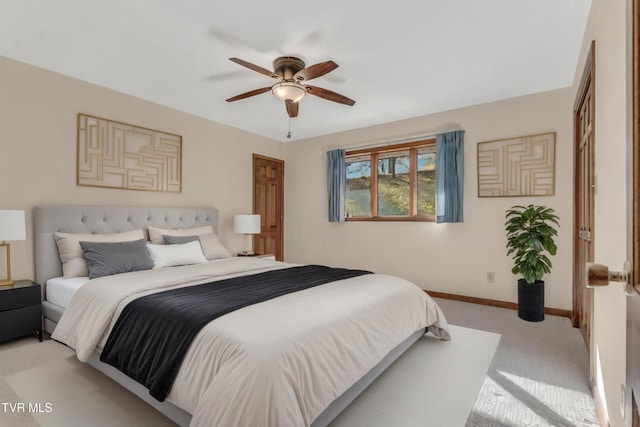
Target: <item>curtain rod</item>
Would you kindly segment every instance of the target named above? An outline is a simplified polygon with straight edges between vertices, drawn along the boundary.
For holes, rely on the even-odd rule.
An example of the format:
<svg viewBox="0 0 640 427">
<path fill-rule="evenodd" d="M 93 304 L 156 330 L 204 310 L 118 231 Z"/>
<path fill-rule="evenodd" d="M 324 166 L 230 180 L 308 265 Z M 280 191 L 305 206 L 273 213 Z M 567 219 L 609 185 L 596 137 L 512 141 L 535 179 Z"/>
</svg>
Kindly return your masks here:
<svg viewBox="0 0 640 427">
<path fill-rule="evenodd" d="M 438 132 L 440 133 L 426 134 L 420 134 L 402 137 L 392 138 L 387 138 L 383 140 L 345 147 L 343 148 L 346 150 L 350 150 L 372 148 L 384 146 L 388 146 L 397 144 L 408 143 L 417 141 L 425 139 L 430 139 L 435 138 L 437 134 L 447 132 Z"/>
</svg>

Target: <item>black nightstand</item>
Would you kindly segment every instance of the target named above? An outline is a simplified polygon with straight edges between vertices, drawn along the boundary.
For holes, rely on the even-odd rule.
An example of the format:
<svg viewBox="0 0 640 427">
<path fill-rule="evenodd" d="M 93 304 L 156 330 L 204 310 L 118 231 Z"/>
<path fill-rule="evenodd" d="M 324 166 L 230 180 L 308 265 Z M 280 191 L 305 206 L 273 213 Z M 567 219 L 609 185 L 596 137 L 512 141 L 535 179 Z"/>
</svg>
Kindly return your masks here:
<svg viewBox="0 0 640 427">
<path fill-rule="evenodd" d="M 1 341 L 37 332 L 40 342 L 42 342 L 42 323 L 41 300 L 41 290 L 40 285 L 29 280 L 19 280 L 10 286 L 0 286 L 0 341 Z"/>
</svg>

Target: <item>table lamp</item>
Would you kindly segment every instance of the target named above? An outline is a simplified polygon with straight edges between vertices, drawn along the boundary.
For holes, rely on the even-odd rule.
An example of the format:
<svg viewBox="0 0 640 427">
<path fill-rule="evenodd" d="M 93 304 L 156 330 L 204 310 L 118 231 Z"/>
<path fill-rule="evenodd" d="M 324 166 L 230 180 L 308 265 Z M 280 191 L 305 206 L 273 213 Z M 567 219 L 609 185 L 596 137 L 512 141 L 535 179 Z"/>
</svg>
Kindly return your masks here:
<svg viewBox="0 0 640 427">
<path fill-rule="evenodd" d="M 10 245 L 6 241 L 11 241 L 26 240 L 25 212 L 21 210 L 0 210 L 0 242 L 1 240 L 0 247 L 6 247 L 6 262 L 7 280 L 0 280 L 0 286 L 11 285 L 14 283 L 11 277 L 10 250 Z"/>
<path fill-rule="evenodd" d="M 260 214 L 238 214 L 234 216 L 234 232 L 240 234 L 245 234 L 245 249 L 247 246 L 246 242 L 247 237 L 253 234 L 259 234 L 261 230 L 260 218 Z M 252 249 L 241 252 L 242 255 L 253 255 L 254 253 Z M 247 247 L 251 247 L 251 244 Z"/>
</svg>

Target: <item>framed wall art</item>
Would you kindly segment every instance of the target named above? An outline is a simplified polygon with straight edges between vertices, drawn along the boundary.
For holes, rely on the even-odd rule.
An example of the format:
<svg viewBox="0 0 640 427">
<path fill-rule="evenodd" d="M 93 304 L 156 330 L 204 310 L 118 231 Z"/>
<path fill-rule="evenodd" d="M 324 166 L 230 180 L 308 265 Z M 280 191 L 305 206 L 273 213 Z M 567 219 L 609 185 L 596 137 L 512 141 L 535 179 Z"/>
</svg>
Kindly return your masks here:
<svg viewBox="0 0 640 427">
<path fill-rule="evenodd" d="M 555 192 L 555 148 L 556 132 L 546 133 L 477 143 L 478 197 L 552 196 Z"/>
<path fill-rule="evenodd" d="M 181 192 L 181 171 L 182 137 L 177 135 L 87 115 L 78 114 L 77 185 L 149 191 Z"/>
</svg>

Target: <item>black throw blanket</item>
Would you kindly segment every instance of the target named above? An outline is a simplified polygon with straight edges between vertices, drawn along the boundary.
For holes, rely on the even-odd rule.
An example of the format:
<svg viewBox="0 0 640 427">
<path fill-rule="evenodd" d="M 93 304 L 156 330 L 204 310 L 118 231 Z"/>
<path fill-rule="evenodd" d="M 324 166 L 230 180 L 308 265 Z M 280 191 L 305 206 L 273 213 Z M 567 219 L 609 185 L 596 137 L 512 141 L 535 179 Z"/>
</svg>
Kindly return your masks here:
<svg viewBox="0 0 640 427">
<path fill-rule="evenodd" d="M 209 322 L 229 312 L 287 294 L 327 283 L 371 273 L 363 270 L 351 270 L 309 265 L 266 272 L 165 291 L 138 298 L 126 305 L 111 332 L 101 356 L 100 360 L 113 366 L 149 389 L 150 394 L 159 401 L 164 401 L 171 388 L 186 353 L 194 337 Z"/>
</svg>

